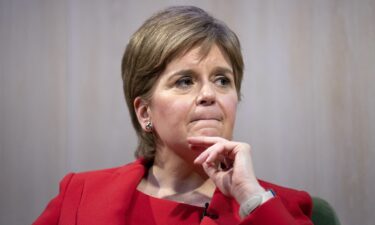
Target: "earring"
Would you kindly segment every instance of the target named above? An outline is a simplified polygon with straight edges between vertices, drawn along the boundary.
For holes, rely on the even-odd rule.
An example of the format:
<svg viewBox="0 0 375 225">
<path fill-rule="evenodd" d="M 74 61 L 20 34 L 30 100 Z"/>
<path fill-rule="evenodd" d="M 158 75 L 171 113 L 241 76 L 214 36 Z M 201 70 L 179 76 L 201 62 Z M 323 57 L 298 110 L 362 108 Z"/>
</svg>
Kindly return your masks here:
<svg viewBox="0 0 375 225">
<path fill-rule="evenodd" d="M 148 121 L 146 124 L 145 128 L 147 132 L 151 132 L 153 130 L 153 126 L 151 121 Z"/>
</svg>

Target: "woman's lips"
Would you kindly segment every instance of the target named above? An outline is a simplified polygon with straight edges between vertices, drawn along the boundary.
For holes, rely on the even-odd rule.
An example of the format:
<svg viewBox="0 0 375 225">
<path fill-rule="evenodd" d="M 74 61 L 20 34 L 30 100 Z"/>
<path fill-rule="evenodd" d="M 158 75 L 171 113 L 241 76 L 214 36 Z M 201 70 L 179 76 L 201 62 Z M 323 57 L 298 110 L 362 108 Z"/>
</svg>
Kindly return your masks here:
<svg viewBox="0 0 375 225">
<path fill-rule="evenodd" d="M 191 122 L 202 121 L 221 121 L 223 120 L 223 116 L 220 114 L 216 112 L 212 112 L 210 113 L 204 113 L 196 114 L 192 116 Z"/>
<path fill-rule="evenodd" d="M 217 118 L 198 118 L 193 120 L 190 122 L 204 121 L 221 121 L 221 119 Z"/>
<path fill-rule="evenodd" d="M 221 124 L 221 120 L 217 118 L 199 118 L 201 119 L 196 119 L 192 121 L 191 120 L 191 124 L 195 126 L 198 125 L 199 127 L 203 126 L 204 127 L 209 127 L 213 126 L 216 127 L 220 122 Z"/>
</svg>

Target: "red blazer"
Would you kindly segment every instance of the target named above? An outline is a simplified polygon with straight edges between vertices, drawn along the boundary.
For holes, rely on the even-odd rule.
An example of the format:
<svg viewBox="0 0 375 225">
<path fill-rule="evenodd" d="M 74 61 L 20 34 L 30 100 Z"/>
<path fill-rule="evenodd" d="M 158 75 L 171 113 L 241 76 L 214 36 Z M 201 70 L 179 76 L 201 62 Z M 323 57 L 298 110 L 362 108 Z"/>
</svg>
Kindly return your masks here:
<svg viewBox="0 0 375 225">
<path fill-rule="evenodd" d="M 32 225 L 126 225 L 126 212 L 130 205 L 133 193 L 144 175 L 146 170 L 140 159 L 130 164 L 117 168 L 74 174 L 73 173 L 66 175 L 60 184 L 60 193 L 49 203 L 44 211 Z M 219 219 L 213 219 L 207 216 L 201 221 L 200 225 L 211 225 L 228 224 L 228 218 L 233 218 L 233 213 L 238 219 L 238 225 L 303 225 L 313 225 L 310 219 L 312 210 L 312 202 L 310 196 L 305 192 L 282 187 L 262 181 L 259 183 L 266 189 L 273 189 L 277 196 L 263 204 L 252 212 L 248 217 L 241 221 L 237 215 L 239 206 L 235 200 L 225 196 L 217 189 L 214 194 L 208 209 L 208 213 L 219 215 Z"/>
</svg>

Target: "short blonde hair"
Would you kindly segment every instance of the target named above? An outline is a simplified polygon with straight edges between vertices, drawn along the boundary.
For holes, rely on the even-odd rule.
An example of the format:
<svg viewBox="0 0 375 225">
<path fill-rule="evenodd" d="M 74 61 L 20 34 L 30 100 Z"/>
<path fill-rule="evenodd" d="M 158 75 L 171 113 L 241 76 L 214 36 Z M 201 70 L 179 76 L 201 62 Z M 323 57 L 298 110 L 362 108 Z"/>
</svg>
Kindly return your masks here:
<svg viewBox="0 0 375 225">
<path fill-rule="evenodd" d="M 125 96 L 132 122 L 137 134 L 139 140 L 139 144 L 135 154 L 137 158 L 143 158 L 149 162 L 153 161 L 155 154 L 155 136 L 151 133 L 144 132 L 138 121 L 133 103 L 136 97 L 140 97 L 147 101 L 152 97 L 152 92 L 153 86 L 170 61 L 197 46 L 201 47 L 202 56 L 206 55 L 213 44 L 217 44 L 230 60 L 234 72 L 235 80 L 235 84 L 239 98 L 243 73 L 243 60 L 241 52 L 240 43 L 235 33 L 231 30 L 222 22 L 216 19 L 200 8 L 192 6 L 174 6 L 161 11 L 154 15 L 143 23 L 143 24 L 132 36 L 126 48 L 122 61 L 122 73 L 123 85 Z"/>
</svg>

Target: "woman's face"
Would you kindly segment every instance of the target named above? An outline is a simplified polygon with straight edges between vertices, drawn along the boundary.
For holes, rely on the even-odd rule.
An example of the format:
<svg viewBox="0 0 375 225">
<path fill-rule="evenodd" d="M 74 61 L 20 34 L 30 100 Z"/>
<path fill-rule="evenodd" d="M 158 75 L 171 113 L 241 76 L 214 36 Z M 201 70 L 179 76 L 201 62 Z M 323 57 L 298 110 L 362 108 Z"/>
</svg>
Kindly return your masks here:
<svg viewBox="0 0 375 225">
<path fill-rule="evenodd" d="M 149 117 L 153 123 L 154 129 L 162 144 L 171 148 L 187 148 L 187 137 L 196 136 L 217 136 L 231 139 L 235 120 L 238 98 L 234 80 L 234 76 L 232 67 L 230 63 L 217 45 L 213 45 L 206 57 L 202 58 L 199 47 L 193 48 L 184 55 L 173 60 L 169 63 L 155 85 L 152 97 L 147 110 Z"/>
</svg>

